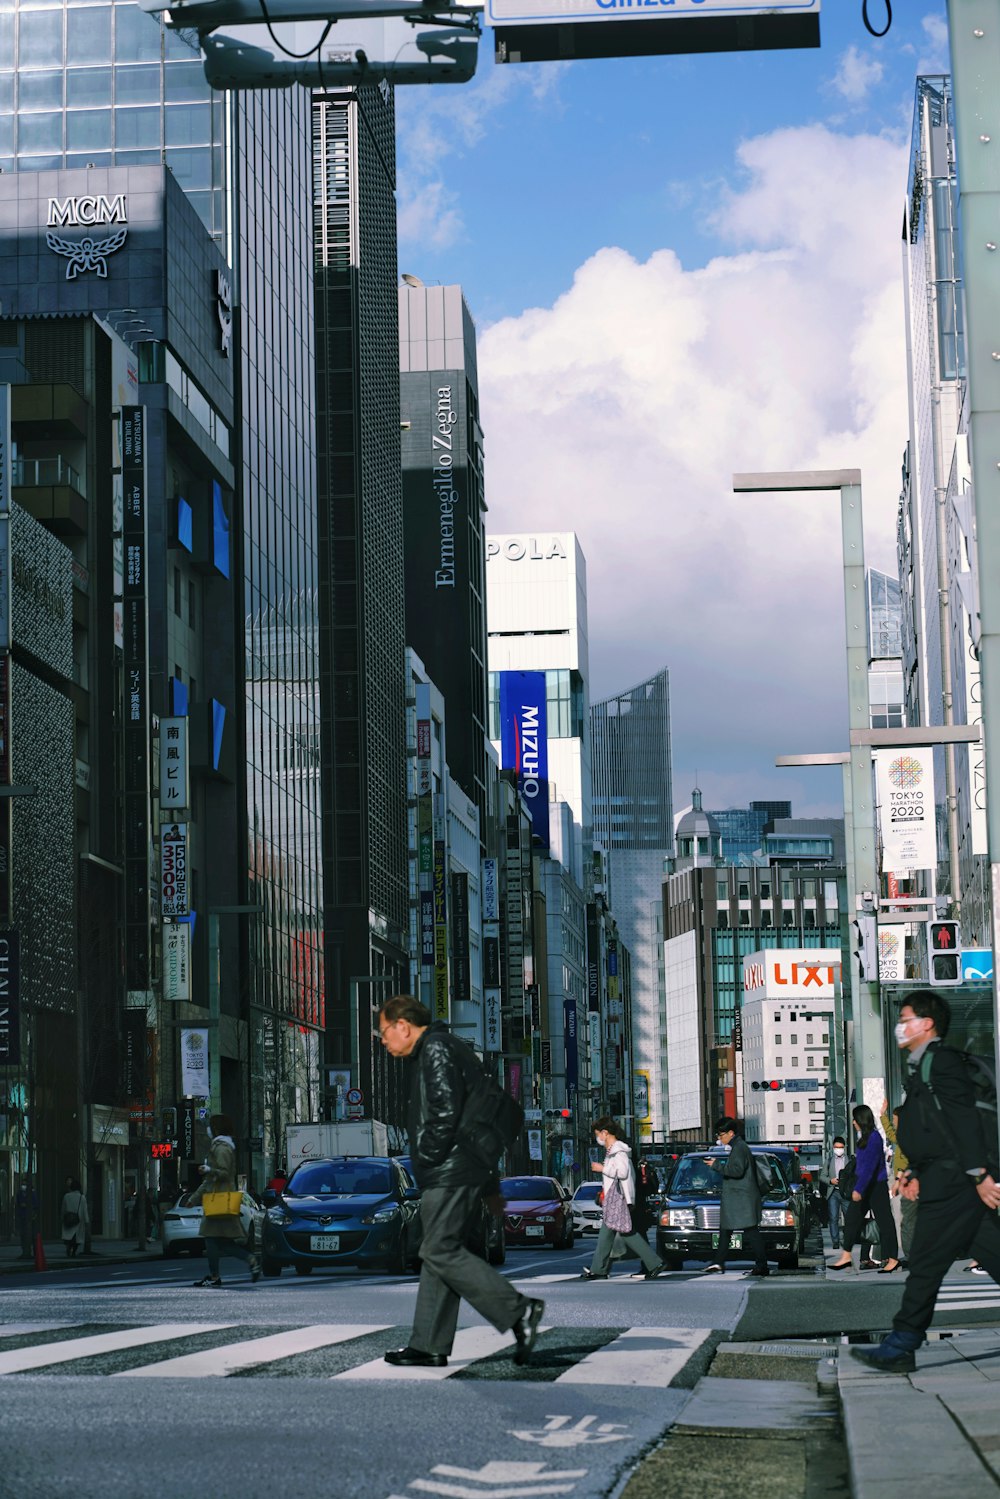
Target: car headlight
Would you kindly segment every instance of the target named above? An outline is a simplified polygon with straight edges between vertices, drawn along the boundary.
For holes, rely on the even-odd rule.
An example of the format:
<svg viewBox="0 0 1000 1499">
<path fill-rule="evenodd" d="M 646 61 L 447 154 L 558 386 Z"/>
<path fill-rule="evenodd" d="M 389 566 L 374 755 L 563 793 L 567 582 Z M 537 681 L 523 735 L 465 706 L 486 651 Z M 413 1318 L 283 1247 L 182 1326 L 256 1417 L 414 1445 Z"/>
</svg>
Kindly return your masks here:
<svg viewBox="0 0 1000 1499">
<path fill-rule="evenodd" d="M 391 1204 L 361 1218 L 361 1222 L 366 1225 L 377 1224 L 391 1222 L 399 1216 L 400 1212 L 398 1204 Z"/>
<path fill-rule="evenodd" d="M 794 1227 L 796 1222 L 795 1215 L 789 1210 L 773 1208 L 767 1208 L 762 1211 L 760 1225 L 766 1227 Z"/>
<path fill-rule="evenodd" d="M 690 1208 L 670 1208 L 661 1216 L 661 1225 L 680 1228 L 695 1228 L 697 1222 L 695 1209 Z"/>
<path fill-rule="evenodd" d="M 265 1216 L 267 1221 L 278 1226 L 285 1226 L 293 1221 L 292 1216 L 285 1207 L 279 1205 L 268 1209 Z"/>
</svg>

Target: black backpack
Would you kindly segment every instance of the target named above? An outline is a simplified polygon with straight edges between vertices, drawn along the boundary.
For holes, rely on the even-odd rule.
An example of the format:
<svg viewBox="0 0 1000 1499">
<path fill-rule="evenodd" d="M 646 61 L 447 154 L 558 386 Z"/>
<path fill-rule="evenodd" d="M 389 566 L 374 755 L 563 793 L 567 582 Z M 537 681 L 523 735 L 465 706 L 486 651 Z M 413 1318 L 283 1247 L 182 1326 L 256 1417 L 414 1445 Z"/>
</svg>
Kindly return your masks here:
<svg viewBox="0 0 1000 1499">
<path fill-rule="evenodd" d="M 988 1158 L 993 1162 L 997 1149 L 998 1119 L 998 1099 L 996 1075 L 991 1059 L 965 1051 L 957 1052 L 963 1063 L 982 1126 Z M 946 1115 L 930 1081 L 934 1051 L 928 1047 L 921 1058 L 919 1072 L 922 1081 L 933 1098 L 940 1115 L 940 1121 L 947 1136 L 951 1139 L 952 1133 Z"/>
<path fill-rule="evenodd" d="M 502 1156 L 519 1138 L 525 1122 L 524 1110 L 518 1101 L 511 1096 L 483 1066 L 467 1043 L 455 1038 L 460 1048 L 459 1053 L 467 1090 L 460 1121 L 460 1141 L 465 1150 L 489 1172 L 496 1171 Z"/>
</svg>

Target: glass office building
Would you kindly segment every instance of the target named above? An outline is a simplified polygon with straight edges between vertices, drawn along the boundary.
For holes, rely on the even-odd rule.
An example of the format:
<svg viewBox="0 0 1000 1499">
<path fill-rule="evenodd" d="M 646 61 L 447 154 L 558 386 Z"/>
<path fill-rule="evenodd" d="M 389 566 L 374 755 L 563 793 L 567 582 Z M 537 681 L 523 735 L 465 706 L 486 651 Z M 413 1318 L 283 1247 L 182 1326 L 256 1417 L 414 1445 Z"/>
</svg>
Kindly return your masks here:
<svg viewBox="0 0 1000 1499">
<path fill-rule="evenodd" d="M 247 1109 L 242 1132 L 264 1143 L 265 1160 L 250 1160 L 255 1175 L 272 1166 L 280 1141 L 271 1126 L 280 1117 L 316 1117 L 319 1043 L 309 1041 L 306 1066 L 281 1060 L 303 1028 L 319 1029 L 323 1017 L 322 884 L 317 728 L 319 653 L 316 613 L 317 570 L 310 101 L 306 90 L 227 94 L 209 90 L 196 37 L 174 32 L 132 3 L 90 4 L 75 0 L 0 0 L 0 170 L 18 173 L 70 167 L 91 168 L 90 190 L 102 192 L 101 169 L 165 163 L 233 268 L 230 288 L 191 287 L 214 308 L 238 369 L 235 430 L 218 432 L 236 471 L 235 496 L 229 522 L 242 541 L 233 550 L 237 602 L 230 645 L 247 670 L 250 729 L 240 723 L 241 763 L 234 772 L 246 786 L 247 815 L 239 847 L 223 853 L 240 870 L 241 898 L 219 913 L 215 948 L 221 1010 L 241 1023 L 219 1029 L 223 1070 L 238 1078 Z M 204 404 L 204 393 L 177 361 L 169 317 L 159 360 L 139 362 L 168 384 L 192 414 Z M 129 321 L 121 308 L 123 338 L 143 337 Z M 260 906 L 242 921 L 232 905 Z"/>
<path fill-rule="evenodd" d="M 673 823 L 668 670 L 664 668 L 646 681 L 592 706 L 590 716 L 592 750 L 594 843 L 607 851 L 609 898 L 621 935 L 632 956 L 633 1067 L 646 1076 L 650 1115 L 640 1127 L 644 1138 L 662 1132 L 666 1124 L 667 1063 L 661 890 L 667 860 L 673 853 Z"/>
</svg>

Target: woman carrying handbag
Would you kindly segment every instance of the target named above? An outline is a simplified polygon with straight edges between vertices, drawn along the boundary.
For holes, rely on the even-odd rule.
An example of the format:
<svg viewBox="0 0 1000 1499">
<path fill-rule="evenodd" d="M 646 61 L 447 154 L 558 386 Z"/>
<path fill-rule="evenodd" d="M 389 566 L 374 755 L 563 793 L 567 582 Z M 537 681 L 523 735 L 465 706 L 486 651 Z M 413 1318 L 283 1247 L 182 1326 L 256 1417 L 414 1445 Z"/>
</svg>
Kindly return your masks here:
<svg viewBox="0 0 1000 1499">
<path fill-rule="evenodd" d="M 828 1270 L 839 1271 L 852 1267 L 852 1247 L 861 1241 L 865 1217 L 869 1211 L 873 1214 L 878 1230 L 883 1259 L 879 1274 L 891 1273 L 899 1268 L 898 1239 L 888 1191 L 888 1177 L 883 1139 L 876 1126 L 874 1115 L 867 1105 L 857 1105 L 852 1112 L 853 1125 L 857 1135 L 856 1168 L 850 1199 L 846 1204 L 841 1258 L 827 1264 Z"/>
<path fill-rule="evenodd" d="M 191 1205 L 201 1202 L 203 1214 L 199 1235 L 204 1241 L 209 1273 L 193 1285 L 199 1288 L 222 1288 L 223 1284 L 220 1274 L 220 1259 L 224 1256 L 236 1257 L 248 1263 L 252 1281 L 260 1280 L 261 1270 L 257 1256 L 248 1248 L 239 1212 L 242 1195 L 236 1185 L 236 1160 L 233 1122 L 228 1116 L 219 1114 L 211 1116 L 209 1129 L 210 1141 L 208 1156 L 201 1168 L 203 1180 L 191 1197 Z"/>
<path fill-rule="evenodd" d="M 89 1217 L 86 1199 L 79 1181 L 73 1177 L 67 1177 L 64 1195 L 62 1199 L 60 1211 L 61 1221 L 61 1235 L 68 1257 L 75 1257 L 80 1246 L 85 1243 Z"/>
<path fill-rule="evenodd" d="M 609 1267 L 614 1246 L 620 1240 L 644 1265 L 644 1279 L 651 1280 L 664 1273 L 670 1267 L 657 1259 L 646 1238 L 633 1223 L 633 1213 L 636 1199 L 636 1186 L 630 1148 L 624 1140 L 622 1128 L 613 1118 L 606 1116 L 597 1120 L 593 1127 L 596 1140 L 606 1151 L 604 1163 L 593 1163 L 593 1169 L 601 1172 L 603 1179 L 603 1221 L 591 1266 L 582 1272 L 581 1278 L 584 1282 L 609 1279 Z"/>
</svg>

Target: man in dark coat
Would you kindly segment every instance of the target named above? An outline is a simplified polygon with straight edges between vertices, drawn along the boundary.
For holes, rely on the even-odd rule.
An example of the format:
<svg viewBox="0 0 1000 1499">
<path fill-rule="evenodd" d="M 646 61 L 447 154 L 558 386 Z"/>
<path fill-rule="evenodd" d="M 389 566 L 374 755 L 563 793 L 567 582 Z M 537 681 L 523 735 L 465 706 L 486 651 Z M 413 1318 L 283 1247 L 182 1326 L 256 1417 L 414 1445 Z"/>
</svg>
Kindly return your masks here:
<svg viewBox="0 0 1000 1499">
<path fill-rule="evenodd" d="M 996 1140 L 986 1138 L 969 1075 L 960 1054 L 942 1044 L 951 1022 L 948 1001 L 932 990 L 912 992 L 903 1001 L 895 1031 L 898 1046 L 909 1054 L 906 1097 L 898 1112 L 897 1139 L 910 1164 L 900 1177 L 902 1195 L 918 1205 L 907 1278 L 899 1311 L 886 1338 L 876 1348 L 851 1348 L 852 1355 L 883 1372 L 909 1373 L 915 1369 L 915 1354 L 931 1321 L 942 1280 L 955 1259 L 973 1256 L 1000 1284 L 1000 1185 L 997 1181 Z"/>
<path fill-rule="evenodd" d="M 736 1121 L 729 1116 L 717 1120 L 715 1128 L 719 1143 L 729 1147 L 728 1156 L 720 1158 L 706 1157 L 707 1164 L 723 1178 L 721 1187 L 719 1251 L 715 1261 L 705 1268 L 703 1274 L 724 1273 L 733 1231 L 741 1231 L 744 1250 L 753 1256 L 754 1264 L 747 1277 L 766 1277 L 769 1273 L 765 1246 L 759 1227 L 762 1199 L 753 1156 L 745 1141 L 736 1134 Z"/>
<path fill-rule="evenodd" d="M 411 1340 L 407 1347 L 386 1352 L 385 1361 L 396 1366 L 444 1367 L 453 1345 L 460 1302 L 463 1297 L 500 1332 L 514 1331 L 516 1364 L 526 1364 L 536 1339 L 544 1302 L 524 1297 L 513 1285 L 465 1246 L 468 1232 L 485 1192 L 492 1212 L 500 1211 L 498 1175 L 476 1157 L 462 1128 L 463 1110 L 470 1095 L 485 1082 L 485 1074 L 470 1047 L 433 1019 L 427 1008 L 411 996 L 395 996 L 384 1005 L 379 1016 L 379 1037 L 390 1055 L 409 1058 L 410 1092 L 407 1119 L 412 1167 L 421 1190 L 422 1266 Z"/>
</svg>

